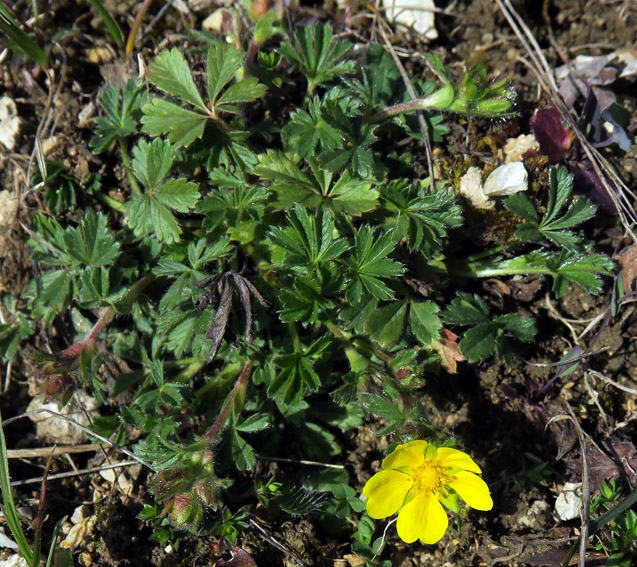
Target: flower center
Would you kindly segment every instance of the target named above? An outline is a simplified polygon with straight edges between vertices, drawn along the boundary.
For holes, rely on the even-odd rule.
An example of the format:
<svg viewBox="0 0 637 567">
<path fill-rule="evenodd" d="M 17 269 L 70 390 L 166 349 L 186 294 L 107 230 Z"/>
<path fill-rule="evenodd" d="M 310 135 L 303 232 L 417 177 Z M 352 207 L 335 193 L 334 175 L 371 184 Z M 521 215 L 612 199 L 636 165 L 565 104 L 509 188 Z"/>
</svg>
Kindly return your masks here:
<svg viewBox="0 0 637 567">
<path fill-rule="evenodd" d="M 414 490 L 421 491 L 427 493 L 434 493 L 439 492 L 447 483 L 447 477 L 442 466 L 430 461 L 425 461 L 423 464 L 413 469 L 412 473 L 414 480 Z"/>
</svg>

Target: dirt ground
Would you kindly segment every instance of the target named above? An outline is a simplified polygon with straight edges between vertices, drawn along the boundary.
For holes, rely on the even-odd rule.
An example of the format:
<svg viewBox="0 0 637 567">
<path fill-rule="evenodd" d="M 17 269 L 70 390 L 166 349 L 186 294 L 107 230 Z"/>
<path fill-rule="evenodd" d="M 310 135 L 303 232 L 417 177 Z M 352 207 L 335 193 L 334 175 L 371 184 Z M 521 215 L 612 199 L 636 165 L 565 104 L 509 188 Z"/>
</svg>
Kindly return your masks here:
<svg viewBox="0 0 637 567">
<path fill-rule="evenodd" d="M 637 483 L 637 458 L 633 444 L 637 439 L 637 311 L 630 304 L 617 316 L 604 318 L 610 307 L 610 287 L 597 298 L 572 287 L 557 301 L 546 282 L 530 278 L 477 282 L 474 290 L 494 306 L 513 305 L 534 316 L 540 332 L 513 365 L 492 360 L 478 365 L 461 364 L 458 374 L 430 378 L 420 390 L 421 400 L 436 430 L 456 437 L 461 446 L 471 447 L 491 489 L 495 506 L 490 514 L 473 513 L 436 546 L 405 545 L 390 531 L 390 544 L 382 557 L 396 566 L 558 565 L 579 531 L 580 520 L 559 521 L 553 508 L 565 482 L 582 482 L 581 443 L 573 419 L 582 424 L 591 474 L 591 490 L 595 490 L 602 479 L 615 478 L 627 491 Z M 136 75 L 138 64 L 115 52 L 93 29 L 99 23 L 86 4 L 53 0 L 45 14 L 47 30 L 63 30 L 52 53 L 53 102 L 49 101 L 49 78 L 36 66 L 10 53 L 1 66 L 0 93 L 15 99 L 23 123 L 16 148 L 0 153 L 0 188 L 21 192 L 19 211 L 5 230 L 1 247 L 0 291 L 21 295 L 35 272 L 22 228 L 33 211 L 47 208 L 42 194 L 26 191 L 26 180 L 34 168 L 33 149 L 36 135 L 47 139 L 46 158 L 60 161 L 80 180 L 93 172 L 104 173 L 115 187 L 124 174 L 93 156 L 89 147 L 98 96 L 103 87 L 129 73 Z M 442 12 L 435 17 L 439 38 L 429 43 L 403 30 L 394 37 L 395 45 L 413 51 L 434 50 L 453 68 L 463 62 L 484 62 L 490 75 L 511 77 L 517 89 L 519 116 L 504 123 L 479 120 L 455 124 L 436 155 L 436 163 L 451 182 L 451 168 L 488 163 L 492 151 L 476 144 L 487 135 L 498 145 L 507 138 L 530 133 L 529 116 L 547 101 L 525 63 L 526 54 L 493 1 L 436 2 Z M 116 470 L 122 481 L 102 473 L 50 482 L 48 512 L 50 526 L 82 504 L 87 504 L 86 517 L 79 522 L 73 549 L 77 564 L 89 566 L 210 565 L 229 554 L 217 547 L 217 537 L 180 534 L 180 541 L 160 545 L 150 540 L 151 528 L 136 518 L 148 498 L 142 469 Z M 637 6 L 629 0 L 514 2 L 515 6 L 535 35 L 550 64 L 556 68 L 579 55 L 600 55 L 637 47 Z M 270 518 L 256 514 L 267 535 L 250 525 L 238 541 L 260 567 L 298 565 L 290 548 L 309 566 L 358 567 L 347 540 L 310 519 Z M 380 463 L 386 443 L 369 424 L 354 433 L 342 434 L 343 463 L 361 487 Z M 11 367 L 1 369 L 4 388 L 0 401 L 4 420 L 23 413 L 37 387 L 33 362 L 27 348 Z M 144 42 L 147 60 L 170 40 L 161 29 L 183 35 L 186 26 L 197 27 L 216 5 L 212 2 L 199 2 L 183 13 L 168 7 Z M 337 32 L 356 41 L 369 40 L 371 30 L 362 18 L 348 28 L 343 10 L 330 1 L 301 8 L 333 23 Z M 612 256 L 625 244 L 614 216 L 601 213 L 590 230 L 600 250 Z M 54 458 L 52 473 L 97 466 L 113 455 L 91 452 Z M 26 419 L 5 429 L 10 449 L 45 446 Z M 574 372 L 545 385 L 555 374 L 554 363 L 576 344 L 593 351 Z M 637 92 L 633 76 L 607 86 L 637 122 Z M 637 154 L 634 145 L 631 152 L 608 154 L 629 187 L 637 187 Z M 66 347 L 70 331 L 57 321 L 46 333 L 35 334 L 31 348 Z M 11 470 L 13 481 L 40 476 L 46 459 L 12 459 Z M 37 508 L 38 484 L 16 487 L 26 519 Z M 138 8 L 138 2 L 113 0 L 105 3 L 130 24 Z M 603 555 L 590 543 L 587 565 L 603 565 Z M 484 223 L 486 240 L 492 228 L 488 216 L 478 215 L 467 222 Z M 273 463 L 259 462 L 254 475 L 278 469 Z M 354 14 L 371 8 L 365 4 L 352 2 Z M 162 7 L 156 4 L 147 17 L 150 21 Z"/>
</svg>

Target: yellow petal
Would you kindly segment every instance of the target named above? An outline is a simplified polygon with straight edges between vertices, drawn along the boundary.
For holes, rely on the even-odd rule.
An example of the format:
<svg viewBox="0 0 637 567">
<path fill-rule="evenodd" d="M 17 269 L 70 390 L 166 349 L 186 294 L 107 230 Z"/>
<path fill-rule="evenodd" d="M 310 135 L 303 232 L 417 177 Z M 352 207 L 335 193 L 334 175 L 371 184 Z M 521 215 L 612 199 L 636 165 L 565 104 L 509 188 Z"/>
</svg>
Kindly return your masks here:
<svg viewBox="0 0 637 567">
<path fill-rule="evenodd" d="M 444 535 L 448 525 L 447 515 L 437 497 L 431 494 L 420 492 L 399 511 L 397 523 L 397 531 L 400 538 L 407 543 L 411 543 L 420 538 L 424 543 L 431 544 L 438 542 Z"/>
<path fill-rule="evenodd" d="M 403 467 L 415 467 L 421 465 L 424 460 L 425 451 L 428 444 L 425 440 L 414 440 L 398 446 L 389 456 L 385 458 L 382 464 L 383 469 L 395 469 Z"/>
<path fill-rule="evenodd" d="M 482 472 L 480 468 L 469 455 L 461 451 L 450 448 L 442 447 L 437 450 L 438 461 L 442 467 L 457 467 L 461 469 L 480 474 Z"/>
<path fill-rule="evenodd" d="M 453 475 L 453 480 L 449 484 L 460 496 L 464 500 L 466 504 L 475 509 L 486 511 L 492 509 L 493 503 L 488 486 L 481 478 L 469 472 L 461 471 Z"/>
<path fill-rule="evenodd" d="M 407 494 L 412 487 L 414 482 L 413 478 L 403 473 L 397 471 L 389 470 L 377 473 L 370 478 L 363 489 L 363 495 L 368 498 L 367 505 L 367 512 L 370 517 L 377 519 L 385 518 L 394 514 L 399 510 L 403 503 Z"/>
</svg>

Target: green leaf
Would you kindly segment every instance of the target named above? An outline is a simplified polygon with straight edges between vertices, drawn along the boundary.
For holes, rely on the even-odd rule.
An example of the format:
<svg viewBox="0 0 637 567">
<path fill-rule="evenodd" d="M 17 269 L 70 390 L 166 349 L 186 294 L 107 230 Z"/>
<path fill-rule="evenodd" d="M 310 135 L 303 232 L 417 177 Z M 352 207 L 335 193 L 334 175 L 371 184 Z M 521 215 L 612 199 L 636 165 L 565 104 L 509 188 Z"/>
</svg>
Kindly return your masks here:
<svg viewBox="0 0 637 567">
<path fill-rule="evenodd" d="M 386 347 L 397 341 L 401 336 L 404 326 L 407 307 L 407 300 L 394 302 L 373 312 L 368 318 L 364 327 L 367 333 L 382 346 Z"/>
<path fill-rule="evenodd" d="M 432 340 L 439 338 L 442 324 L 438 316 L 439 308 L 433 301 L 412 301 L 410 304 L 409 319 L 412 332 L 424 345 L 430 345 Z"/>
<path fill-rule="evenodd" d="M 168 141 L 179 147 L 183 146 L 187 147 L 196 140 L 202 138 L 208 117 L 204 115 L 183 108 L 169 101 L 155 97 L 142 107 L 144 115 L 141 119 L 143 126 L 142 130 L 152 136 L 160 136 L 168 133 Z"/>
<path fill-rule="evenodd" d="M 328 192 L 329 203 L 332 209 L 336 212 L 344 212 L 351 215 L 359 215 L 364 212 L 370 211 L 376 207 L 379 194 L 377 190 L 372 188 L 370 183 L 351 176 L 348 169 L 343 174 Z"/>
<path fill-rule="evenodd" d="M 571 192 L 572 186 L 572 177 L 563 166 L 558 168 L 551 168 L 549 172 L 549 200 L 546 213 L 542 220 L 542 225 L 548 225 L 555 219 L 561 210 Z"/>
<path fill-rule="evenodd" d="M 288 146 L 292 149 L 301 157 L 306 159 L 313 156 L 317 148 L 324 147 L 332 148 L 337 146 L 341 140 L 341 135 L 339 131 L 328 124 L 320 117 L 322 101 L 317 95 L 310 100 L 307 113 L 304 109 L 297 109 L 292 112 L 289 120 L 282 130 L 282 135 Z M 328 91 L 324 97 L 328 97 L 332 91 Z"/>
<path fill-rule="evenodd" d="M 26 55 L 35 61 L 39 65 L 44 66 L 47 62 L 47 54 L 39 48 L 28 35 L 21 30 L 17 23 L 12 17 L 8 9 L 0 1 L 0 30 L 4 32 L 9 39 L 14 42 L 17 47 Z"/>
<path fill-rule="evenodd" d="M 530 222 L 538 224 L 539 222 L 539 217 L 534 207 L 528 198 L 524 193 L 520 192 L 509 196 L 504 202 L 505 207 L 517 216 Z"/>
<path fill-rule="evenodd" d="M 550 169 L 549 175 L 549 200 L 546 212 L 541 221 L 527 197 L 520 193 L 510 196 L 505 202 L 505 207 L 528 222 L 517 225 L 515 236 L 524 242 L 536 241 L 543 237 L 559 247 L 568 249 L 581 251 L 583 240 L 581 236 L 564 229 L 572 228 L 591 218 L 595 214 L 596 206 L 586 201 L 583 197 L 579 197 L 567 207 L 566 211 L 560 216 L 561 211 L 566 203 L 572 191 L 572 177 L 564 167 Z"/>
<path fill-rule="evenodd" d="M 228 43 L 217 42 L 208 49 L 207 62 L 207 77 L 208 95 L 212 106 L 216 106 L 217 98 L 224 87 L 241 68 L 243 63 L 244 53 Z"/>
<path fill-rule="evenodd" d="M 154 191 L 154 195 L 159 202 L 170 208 L 179 212 L 186 212 L 195 207 L 200 195 L 196 184 L 183 178 L 171 179 L 167 181 Z"/>
<path fill-rule="evenodd" d="M 494 322 L 505 331 L 511 333 L 519 340 L 525 342 L 531 341 L 537 332 L 533 318 L 523 316 L 517 313 L 512 313 L 495 317 Z"/>
<path fill-rule="evenodd" d="M 355 244 L 352 256 L 348 261 L 350 269 L 349 273 L 350 281 L 346 295 L 347 301 L 358 302 L 364 289 L 380 300 L 388 300 L 393 299 L 393 291 L 380 279 L 398 276 L 403 272 L 402 266 L 397 262 L 386 257 L 389 253 L 393 251 L 396 245 L 391 231 L 386 231 L 379 237 L 375 238 L 376 231 L 367 225 L 363 225 L 355 234 Z"/>
<path fill-rule="evenodd" d="M 361 399 L 365 410 L 373 415 L 387 420 L 392 424 L 398 424 L 404 422 L 404 417 L 402 412 L 392 401 L 381 395 L 364 392 L 361 395 Z"/>
<path fill-rule="evenodd" d="M 33 329 L 29 320 L 21 314 L 18 314 L 15 321 L 8 323 L 0 324 L 0 356 L 3 362 L 7 362 L 11 361 L 17 352 L 20 342 L 33 334 Z"/>
<path fill-rule="evenodd" d="M 139 237 L 145 234 L 155 234 L 159 241 L 169 244 L 177 241 L 182 231 L 169 209 L 152 196 L 133 193 L 131 196 L 131 200 L 128 205 L 129 217 L 129 226 L 133 229 L 135 236 Z"/>
<path fill-rule="evenodd" d="M 332 29 L 330 25 L 317 22 L 314 26 L 297 26 L 295 38 L 297 43 L 297 49 L 288 44 L 282 44 L 278 50 L 289 60 L 297 65 L 302 73 L 308 80 L 308 92 L 312 92 L 317 85 L 326 83 L 341 75 L 348 74 L 354 71 L 354 63 L 350 60 L 344 60 L 351 50 L 351 42 L 343 40 L 334 41 L 332 37 Z"/>
<path fill-rule="evenodd" d="M 207 113 L 207 108 L 202 99 L 193 80 L 191 72 L 187 62 L 179 49 L 173 48 L 171 49 L 162 51 L 156 59 L 149 65 L 149 79 L 158 89 L 170 95 L 186 101 Z"/>
<path fill-rule="evenodd" d="M 231 449 L 233 462 L 239 471 L 251 471 L 257 461 L 252 446 L 243 439 L 236 430 L 233 430 L 232 443 L 232 447 Z"/>
<path fill-rule="evenodd" d="M 563 250 L 559 257 L 555 260 L 551 259 L 548 263 L 554 275 L 554 282 L 553 289 L 558 297 L 566 293 L 567 281 L 569 281 L 577 284 L 590 293 L 597 294 L 602 291 L 603 285 L 600 275 L 611 275 L 614 267 L 613 262 L 606 256 L 602 254 L 581 255 Z"/>
<path fill-rule="evenodd" d="M 66 228 L 63 237 L 68 255 L 80 266 L 88 266 L 94 267 L 109 265 L 119 255 L 119 245 L 107 229 L 107 216 L 89 209 L 86 214 L 79 228 Z"/>
<path fill-rule="evenodd" d="M 490 317 L 489 310 L 486 304 L 478 295 L 459 292 L 456 296 L 443 312 L 443 318 L 448 324 L 464 326 L 471 325 L 475 325 L 490 321 Z"/>
<path fill-rule="evenodd" d="M 268 234 L 269 241 L 286 249 L 285 264 L 291 267 L 298 266 L 306 266 L 313 269 L 340 256 L 349 246 L 346 239 L 334 239 L 334 222 L 330 211 L 316 211 L 310 215 L 305 208 L 298 206 L 288 213 L 286 217 L 290 226 L 285 229 L 274 226 Z"/>
<path fill-rule="evenodd" d="M 494 354 L 496 346 L 496 340 L 498 325 L 491 323 L 481 323 L 467 330 L 459 344 L 462 354 L 466 357 L 469 362 L 475 362 L 489 357 Z"/>
<path fill-rule="evenodd" d="M 158 186 L 168 173 L 173 163 L 173 149 L 170 143 L 161 139 L 155 139 L 149 143 L 145 140 L 141 139 L 133 149 L 132 169 L 135 175 L 142 183 L 146 188 L 154 188 Z"/>
<path fill-rule="evenodd" d="M 250 416 L 236 425 L 235 429 L 242 432 L 255 432 L 264 430 L 270 427 L 270 416 L 266 414 L 261 414 L 257 413 Z"/>
<path fill-rule="evenodd" d="M 228 105 L 232 104 L 251 101 L 262 98 L 266 92 L 266 86 L 260 83 L 256 77 L 248 77 L 232 85 L 226 89 L 216 102 L 216 109 L 227 112 L 236 111 Z"/>
<path fill-rule="evenodd" d="M 396 240 L 406 240 L 410 249 L 419 251 L 427 258 L 438 257 L 448 230 L 458 226 L 462 223 L 461 210 L 455 202 L 454 193 L 446 189 L 441 189 L 429 192 L 422 183 L 413 184 L 406 180 L 401 179 L 390 182 L 383 190 L 382 196 L 386 208 L 394 215 L 388 219 L 388 224 L 395 226 Z"/>
<path fill-rule="evenodd" d="M 67 270 L 54 270 L 46 273 L 36 280 L 31 281 L 25 295 L 26 297 L 30 298 L 29 306 L 32 310 L 31 315 L 33 319 L 37 319 L 42 318 L 44 326 L 50 324 L 56 315 L 67 308 L 70 297 L 72 278 L 71 273 Z"/>
<path fill-rule="evenodd" d="M 103 91 L 100 105 L 106 116 L 100 116 L 95 119 L 95 132 L 90 144 L 94 151 L 99 154 L 107 149 L 114 141 L 128 137 L 137 131 L 137 120 L 141 114 L 141 108 L 147 99 L 145 90 L 143 85 L 137 86 L 134 81 L 128 80 L 121 92 L 121 108 L 120 104 L 120 89 L 115 85 L 111 85 Z"/>
<path fill-rule="evenodd" d="M 294 281 L 293 290 L 283 289 L 280 295 L 280 300 L 283 308 L 279 313 L 280 320 L 285 323 L 294 322 L 301 322 L 305 324 L 320 324 L 320 315 L 327 317 L 336 304 L 331 298 L 340 288 L 339 279 L 329 271 L 321 271 L 320 277 L 314 278 L 297 277 Z"/>
<path fill-rule="evenodd" d="M 267 153 L 259 155 L 259 164 L 254 168 L 254 173 L 263 179 L 273 181 L 269 188 L 277 195 L 276 206 L 285 209 L 291 208 L 295 204 L 302 204 L 307 205 L 306 200 L 310 197 L 319 198 L 320 192 L 318 187 L 299 167 L 295 162 L 283 153 L 268 149 Z"/>
</svg>

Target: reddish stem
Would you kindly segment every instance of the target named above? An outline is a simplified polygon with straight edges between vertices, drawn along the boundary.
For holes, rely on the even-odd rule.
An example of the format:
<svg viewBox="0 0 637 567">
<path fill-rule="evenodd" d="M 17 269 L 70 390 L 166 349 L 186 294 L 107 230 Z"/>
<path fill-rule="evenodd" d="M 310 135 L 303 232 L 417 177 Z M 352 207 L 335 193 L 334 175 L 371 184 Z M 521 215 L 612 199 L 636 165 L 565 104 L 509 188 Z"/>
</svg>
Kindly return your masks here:
<svg viewBox="0 0 637 567">
<path fill-rule="evenodd" d="M 221 412 L 215 421 L 206 433 L 202 435 L 202 439 L 208 440 L 209 446 L 213 442 L 229 416 L 236 396 L 242 387 L 244 387 L 250 375 L 252 368 L 252 362 L 248 361 L 244 366 L 240 375 L 234 385 L 233 389 L 229 395 Z"/>
</svg>

